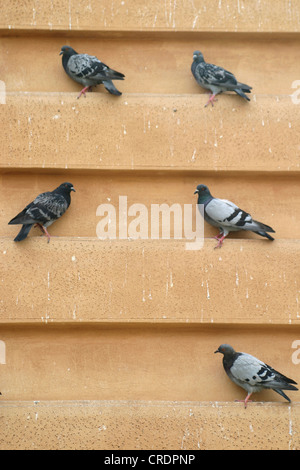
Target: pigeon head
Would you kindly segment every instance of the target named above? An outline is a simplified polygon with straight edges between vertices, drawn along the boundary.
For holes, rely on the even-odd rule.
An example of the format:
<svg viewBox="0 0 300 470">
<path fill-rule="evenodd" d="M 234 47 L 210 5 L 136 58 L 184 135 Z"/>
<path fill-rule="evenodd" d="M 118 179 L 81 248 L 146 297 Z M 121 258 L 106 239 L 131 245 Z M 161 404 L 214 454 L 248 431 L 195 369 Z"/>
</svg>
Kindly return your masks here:
<svg viewBox="0 0 300 470">
<path fill-rule="evenodd" d="M 204 62 L 204 58 L 202 53 L 199 51 L 197 50 L 193 52 L 193 60 L 199 62 Z"/>
<path fill-rule="evenodd" d="M 68 46 L 64 45 L 66 46 L 62 46 L 61 50 L 59 55 L 70 56 L 71 56 L 75 54 L 77 54 L 77 53 L 72 47 Z"/>
<path fill-rule="evenodd" d="M 68 182 L 65 182 L 61 184 L 57 189 L 57 190 L 71 194 L 70 193 L 71 191 L 76 192 L 73 186 L 73 184 Z"/>
<path fill-rule="evenodd" d="M 196 189 L 194 193 L 194 194 L 198 193 L 199 194 L 204 194 L 211 195 L 209 189 L 206 185 L 202 184 L 199 184 Z"/>
<path fill-rule="evenodd" d="M 206 185 L 202 184 L 201 184 L 199 185 L 198 185 L 194 193 L 194 194 L 198 194 L 198 203 L 203 203 L 209 199 L 213 198 L 212 197 L 208 187 Z"/>
<path fill-rule="evenodd" d="M 224 355 L 225 356 L 231 356 L 235 354 L 235 350 L 229 345 L 227 344 L 223 344 L 214 352 L 216 353 L 220 353 Z"/>
</svg>

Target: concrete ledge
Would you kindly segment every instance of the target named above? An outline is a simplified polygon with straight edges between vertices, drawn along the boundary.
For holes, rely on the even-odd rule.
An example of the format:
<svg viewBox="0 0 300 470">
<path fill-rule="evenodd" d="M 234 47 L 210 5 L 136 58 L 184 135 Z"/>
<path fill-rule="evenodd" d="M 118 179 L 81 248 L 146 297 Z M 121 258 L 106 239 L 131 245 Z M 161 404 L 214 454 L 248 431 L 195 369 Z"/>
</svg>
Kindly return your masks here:
<svg viewBox="0 0 300 470">
<path fill-rule="evenodd" d="M 7 94 L 7 104 L 0 106 L 0 125 L 2 129 L 2 150 L 0 162 L 1 169 L 119 169 L 199 171 L 296 172 L 300 171 L 298 134 L 299 126 L 299 106 L 293 104 L 290 96 L 256 96 L 254 100 L 248 103 L 235 96 L 221 96 L 215 108 L 204 108 L 207 97 L 203 95 L 124 95 L 118 99 L 101 93 L 92 93 L 78 101 L 75 94 Z"/>
<path fill-rule="evenodd" d="M 1 274 L 0 278 L 2 290 L 0 316 L 0 323 L 45 323 L 116 322 L 125 323 L 129 322 L 219 324 L 257 324 L 261 325 L 282 324 L 300 324 L 298 280 L 299 276 L 299 263 L 294 261 L 300 256 L 300 240 L 277 240 L 271 243 L 266 240 L 227 240 L 221 250 L 214 250 L 215 240 L 205 240 L 204 248 L 198 251 L 186 251 L 184 242 L 160 240 L 156 241 L 102 241 L 95 239 L 54 238 L 49 245 L 44 237 L 33 237 L 19 244 L 7 239 L 0 239 Z"/>
<path fill-rule="evenodd" d="M 7 7 L 3 5 L 0 9 L 1 29 L 5 31 L 27 30 L 62 31 L 87 31 L 91 32 L 106 31 L 116 31 L 120 32 L 129 31 L 176 31 L 202 31 L 217 32 L 221 31 L 238 32 L 298 32 L 300 8 L 297 1 L 286 2 L 267 0 L 260 2 L 259 0 L 227 3 L 215 0 L 180 2 L 171 1 L 163 5 L 157 0 L 147 3 L 143 0 L 129 0 L 125 2 L 106 0 L 100 3 L 96 0 L 73 0 L 69 2 L 52 1 L 50 6 L 46 0 L 37 2 L 33 0 L 21 3 L 16 0 L 12 0 Z"/>
<path fill-rule="evenodd" d="M 299 102 L 300 52 L 298 46 L 300 38 L 296 35 L 270 35 L 199 34 L 195 35 L 174 33 L 166 33 L 161 36 L 145 34 L 119 35 L 113 37 L 106 32 L 100 37 L 83 36 L 82 34 L 68 36 L 61 34 L 38 36 L 26 33 L 22 37 L 10 35 L 1 38 L 1 45 L 6 64 L 1 71 L 1 81 L 5 83 L 7 92 L 35 92 L 46 93 L 46 97 L 55 92 L 79 93 L 80 85 L 71 80 L 64 72 L 59 54 L 63 44 L 70 44 L 77 52 L 95 55 L 101 60 L 125 75 L 125 80 L 115 84 L 124 95 L 133 94 L 185 95 L 206 93 L 202 98 L 204 104 L 208 94 L 196 82 L 191 72 L 192 54 L 195 49 L 201 49 L 207 61 L 224 67 L 234 73 L 240 82 L 245 82 L 253 87 L 251 98 L 255 95 L 289 95 L 294 93 L 296 102 Z M 97 87 L 97 93 L 108 95 L 103 87 Z M 230 100 L 233 108 L 239 103 L 241 98 Z M 28 57 L 32 57 L 32 51 L 35 51 L 35 60 L 28 65 Z M 115 97 L 110 97 L 114 103 L 120 100 Z M 90 135 L 98 128 L 89 128 Z M 228 117 L 227 113 L 223 115 L 224 123 Z M 204 111 L 200 102 L 199 111 Z M 89 102 L 94 93 L 88 95 Z M 284 63 L 284 74 L 281 72 Z"/>
<path fill-rule="evenodd" d="M 276 231 L 275 236 L 276 240 L 285 239 L 294 239 L 300 231 L 300 219 L 295 216 L 300 210 L 300 190 L 298 174 L 291 171 L 289 175 L 242 172 L 236 174 L 231 172 L 217 172 L 169 171 L 166 167 L 165 171 L 111 171 L 48 170 L 39 169 L 22 171 L 3 171 L 0 175 L 0 237 L 9 237 L 12 241 L 21 227 L 8 225 L 8 222 L 39 194 L 55 188 L 64 181 L 71 181 L 77 191 L 72 196 L 72 203 L 67 213 L 50 227 L 49 231 L 51 235 L 60 237 L 91 238 L 95 240 L 98 225 L 106 214 L 98 212 L 98 208 L 104 210 L 106 203 L 115 216 L 115 237 L 119 239 L 121 226 L 122 237 L 132 236 L 131 223 L 138 218 L 139 213 L 134 211 L 141 207 L 148 223 L 148 229 L 142 224 L 143 231 L 151 239 L 151 232 L 157 223 L 151 221 L 154 205 L 166 204 L 167 209 L 176 203 L 182 218 L 180 234 L 184 234 L 184 225 L 185 203 L 192 210 L 193 230 L 195 222 L 197 197 L 193 194 L 198 183 L 207 184 L 214 196 L 230 200 L 251 214 L 253 218 L 269 225 Z M 229 239 L 246 239 L 261 242 L 262 238 L 255 234 L 238 232 L 230 235 Z M 205 223 L 204 231 L 205 237 L 214 237 L 217 233 L 216 229 Z M 167 226 L 169 213 L 165 212 L 164 221 L 160 216 L 159 228 L 162 233 L 162 225 Z M 171 212 L 170 217 L 170 237 L 174 239 L 174 220 Z M 32 229 L 28 238 L 40 236 L 40 229 Z M 128 231 L 124 226 L 124 217 L 120 216 L 120 212 L 125 215 Z M 176 216 L 176 227 L 180 229 L 180 220 Z M 132 216 L 126 216 L 133 209 Z M 121 196 L 126 201 L 122 204 Z M 109 235 L 113 238 L 114 231 Z M 142 206 L 132 206 L 137 203 Z"/>
<path fill-rule="evenodd" d="M 174 325 L 158 323 L 125 324 L 113 322 L 102 324 L 96 322 L 88 324 L 66 322 L 59 324 L 48 323 L 1 325 L 0 338 L 1 344 L 0 387 L 0 404 L 10 400 L 153 400 L 188 401 L 245 400 L 245 391 L 231 382 L 223 369 L 221 356 L 214 353 L 221 343 L 228 342 L 238 350 L 251 353 L 287 376 L 299 383 L 299 326 L 245 325 L 227 325 L 184 323 Z M 286 404 L 285 399 L 269 389 L 253 397 L 256 401 L 268 401 L 278 404 Z M 292 391 L 286 393 L 293 402 L 299 401 L 300 392 Z M 5 365 L 3 359 L 3 346 L 5 346 Z"/>
<path fill-rule="evenodd" d="M 271 450 L 299 450 L 300 446 L 299 433 L 300 403 L 290 405 L 265 403 L 249 404 L 246 411 L 241 404 L 221 402 L 200 403 L 196 402 L 79 402 L 9 402 L 0 404 L 1 423 L 0 450 L 13 449 L 71 449 L 140 450 L 180 450 L 183 454 L 185 450 Z"/>
</svg>

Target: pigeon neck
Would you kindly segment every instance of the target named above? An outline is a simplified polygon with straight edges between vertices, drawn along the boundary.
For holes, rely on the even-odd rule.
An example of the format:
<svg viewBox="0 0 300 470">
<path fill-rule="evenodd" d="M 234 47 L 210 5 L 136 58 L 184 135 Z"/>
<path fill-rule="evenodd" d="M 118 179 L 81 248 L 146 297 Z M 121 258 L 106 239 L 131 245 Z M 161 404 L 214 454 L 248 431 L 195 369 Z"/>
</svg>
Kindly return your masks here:
<svg viewBox="0 0 300 470">
<path fill-rule="evenodd" d="M 198 204 L 202 204 L 206 205 L 214 198 L 210 195 L 212 194 L 205 194 L 203 195 L 199 194 L 198 197 Z"/>
<path fill-rule="evenodd" d="M 69 59 L 72 56 L 64 54 L 62 56 L 62 64 L 65 70 L 67 71 L 67 66 Z"/>
<path fill-rule="evenodd" d="M 235 361 L 235 360 L 242 354 L 234 352 L 233 354 L 225 354 L 223 358 L 223 364 L 225 371 L 230 370 Z"/>
<path fill-rule="evenodd" d="M 63 188 L 58 188 L 55 192 L 57 193 L 55 194 L 59 194 L 61 195 L 65 198 L 68 203 L 70 203 L 71 200 L 70 191 Z"/>
</svg>

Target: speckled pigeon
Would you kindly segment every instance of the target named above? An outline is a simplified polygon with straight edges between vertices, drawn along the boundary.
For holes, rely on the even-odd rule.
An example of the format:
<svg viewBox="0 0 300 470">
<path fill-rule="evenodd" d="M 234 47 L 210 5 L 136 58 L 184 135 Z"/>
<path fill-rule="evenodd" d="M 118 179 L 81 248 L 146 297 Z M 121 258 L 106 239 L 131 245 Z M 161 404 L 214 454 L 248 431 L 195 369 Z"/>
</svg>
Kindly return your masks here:
<svg viewBox="0 0 300 470">
<path fill-rule="evenodd" d="M 209 99 L 205 106 L 207 106 L 209 103 L 213 104 L 216 95 L 228 91 L 233 91 L 242 97 L 249 101 L 251 100 L 244 93 L 251 93 L 252 87 L 237 81 L 234 75 L 230 72 L 221 67 L 211 64 L 205 62 L 203 55 L 200 51 L 195 51 L 193 54 L 193 62 L 191 68 L 191 70 L 198 84 L 202 87 L 211 91 L 211 94 Z"/>
<path fill-rule="evenodd" d="M 100 61 L 97 57 L 86 54 L 78 54 L 74 49 L 69 46 L 63 46 L 61 49 L 60 55 L 62 55 L 62 64 L 67 74 L 75 81 L 85 86 L 84 87 L 79 94 L 78 99 L 82 94 L 85 96 L 86 91 L 92 91 L 92 87 L 101 84 L 103 84 L 107 91 L 112 94 L 118 96 L 123 94 L 113 85 L 112 80 L 124 80 L 125 75 L 109 68 L 107 65 Z"/>
<path fill-rule="evenodd" d="M 217 248 L 221 247 L 226 236 L 232 231 L 237 231 L 244 230 L 253 232 L 272 241 L 275 239 L 266 232 L 275 232 L 271 227 L 252 219 L 251 215 L 241 209 L 232 202 L 222 199 L 214 198 L 205 184 L 198 185 L 194 194 L 198 194 L 198 204 L 204 205 L 204 219 L 211 225 L 219 228 L 220 232 L 219 235 L 213 238 L 218 240 Z"/>
<path fill-rule="evenodd" d="M 241 352 L 236 352 L 229 344 L 223 344 L 214 352 L 224 354 L 223 361 L 223 366 L 229 378 L 235 383 L 247 391 L 247 396 L 244 402 L 246 409 L 250 396 L 254 393 L 262 391 L 264 389 L 271 389 L 279 394 L 289 402 L 292 402 L 287 395 L 282 390 L 291 390 L 295 391 L 299 390 L 293 385 L 298 385 L 295 381 L 283 375 L 253 356 L 249 354 Z"/>
<path fill-rule="evenodd" d="M 11 225 L 18 224 L 22 224 L 22 228 L 14 240 L 17 242 L 24 240 L 28 234 L 33 225 L 38 225 L 47 237 L 49 242 L 51 238 L 47 230 L 48 227 L 65 213 L 69 206 L 71 201 L 70 192 L 75 190 L 71 183 L 65 182 L 53 191 L 43 193 L 37 196 L 34 201 L 27 205 L 23 211 L 21 212 L 8 223 Z"/>
</svg>

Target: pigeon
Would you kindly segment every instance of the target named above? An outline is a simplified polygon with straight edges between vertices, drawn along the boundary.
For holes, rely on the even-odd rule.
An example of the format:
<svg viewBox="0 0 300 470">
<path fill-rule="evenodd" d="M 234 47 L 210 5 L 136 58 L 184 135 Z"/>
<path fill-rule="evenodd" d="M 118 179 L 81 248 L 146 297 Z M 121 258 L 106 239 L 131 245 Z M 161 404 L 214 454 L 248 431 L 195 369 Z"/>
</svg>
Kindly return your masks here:
<svg viewBox="0 0 300 470">
<path fill-rule="evenodd" d="M 245 409 L 252 393 L 260 392 L 264 389 L 271 389 L 279 394 L 283 397 L 290 403 L 291 401 L 287 395 L 282 390 L 288 390 L 299 391 L 294 385 L 298 385 L 295 381 L 283 375 L 253 356 L 249 354 L 241 352 L 236 352 L 229 344 L 223 344 L 214 352 L 223 354 L 223 364 L 225 371 L 230 379 L 235 383 L 247 391 L 247 395 L 244 401 Z"/>
<path fill-rule="evenodd" d="M 203 55 L 200 51 L 195 51 L 193 54 L 193 62 L 191 68 L 192 73 L 198 84 L 202 87 L 210 90 L 211 92 L 210 97 L 205 107 L 211 102 L 212 107 L 215 100 L 216 102 L 215 95 L 228 91 L 233 91 L 242 97 L 249 101 L 251 100 L 244 93 L 251 93 L 252 87 L 237 81 L 234 75 L 230 72 L 221 67 L 211 64 L 205 62 Z"/>
<path fill-rule="evenodd" d="M 14 240 L 16 242 L 24 240 L 27 236 L 32 226 L 36 224 L 44 233 L 47 237 L 49 242 L 51 238 L 47 230 L 47 229 L 53 222 L 61 217 L 65 213 L 71 203 L 70 192 L 75 190 L 72 184 L 66 181 L 53 191 L 43 193 L 37 196 L 34 201 L 27 205 L 23 211 L 21 212 L 8 223 L 9 225 L 22 224 L 22 228 Z"/>
<path fill-rule="evenodd" d="M 271 227 L 252 219 L 251 215 L 241 209 L 232 202 L 222 199 L 214 198 L 206 185 L 200 183 L 193 194 L 198 194 L 198 204 L 204 205 L 204 219 L 211 225 L 219 228 L 220 233 L 214 238 L 218 240 L 217 248 L 221 247 L 226 236 L 232 231 L 248 230 L 253 232 L 272 241 L 275 239 L 266 232 L 275 232 Z"/>
<path fill-rule="evenodd" d="M 118 96 L 122 94 L 113 84 L 111 80 L 124 80 L 125 75 L 110 68 L 98 59 L 97 57 L 86 54 L 78 54 L 74 49 L 69 46 L 63 46 L 61 49 L 60 55 L 62 55 L 62 64 L 66 72 L 72 79 L 85 86 L 80 92 L 77 98 L 79 99 L 82 94 L 85 96 L 86 91 L 92 91 L 92 87 L 102 83 L 109 93 Z"/>
</svg>

